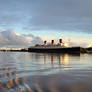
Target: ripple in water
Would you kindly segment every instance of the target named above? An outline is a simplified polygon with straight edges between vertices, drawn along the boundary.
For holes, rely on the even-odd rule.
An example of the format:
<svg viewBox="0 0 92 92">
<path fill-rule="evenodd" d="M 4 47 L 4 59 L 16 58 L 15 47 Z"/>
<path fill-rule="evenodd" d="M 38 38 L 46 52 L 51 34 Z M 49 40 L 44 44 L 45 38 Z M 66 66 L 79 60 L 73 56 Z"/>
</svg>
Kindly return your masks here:
<svg viewBox="0 0 92 92">
<path fill-rule="evenodd" d="M 0 92 L 92 92 L 92 54 L 82 54 L 78 55 L 62 54 L 58 54 L 52 53 L 54 54 L 48 53 L 30 53 L 24 52 L 26 53 L 18 52 L 0 52 Z"/>
</svg>

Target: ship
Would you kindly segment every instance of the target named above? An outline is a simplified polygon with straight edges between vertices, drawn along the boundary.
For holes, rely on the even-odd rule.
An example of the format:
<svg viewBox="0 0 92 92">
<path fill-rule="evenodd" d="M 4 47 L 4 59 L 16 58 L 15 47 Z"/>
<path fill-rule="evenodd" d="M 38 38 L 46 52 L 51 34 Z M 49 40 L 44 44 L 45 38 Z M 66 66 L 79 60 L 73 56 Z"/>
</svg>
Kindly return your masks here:
<svg viewBox="0 0 92 92">
<path fill-rule="evenodd" d="M 43 44 L 37 44 L 34 46 L 32 46 L 28 48 L 28 52 L 33 52 L 46 53 L 69 53 L 73 54 L 76 53 L 74 54 L 86 53 L 86 50 L 83 48 L 79 46 L 73 47 L 69 45 L 68 45 L 65 43 L 64 43 L 62 39 L 59 39 L 59 43 L 56 44 L 53 39 L 52 41 L 51 39 L 51 43 L 49 44 L 47 44 L 47 40 L 46 42 L 45 40 Z"/>
</svg>

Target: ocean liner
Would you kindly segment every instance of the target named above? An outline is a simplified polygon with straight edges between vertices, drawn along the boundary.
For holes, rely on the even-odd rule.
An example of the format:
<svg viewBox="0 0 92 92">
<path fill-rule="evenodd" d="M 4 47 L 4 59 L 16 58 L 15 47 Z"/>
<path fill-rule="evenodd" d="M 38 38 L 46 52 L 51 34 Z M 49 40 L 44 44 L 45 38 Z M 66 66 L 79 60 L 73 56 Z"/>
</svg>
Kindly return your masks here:
<svg viewBox="0 0 92 92">
<path fill-rule="evenodd" d="M 59 43 L 55 44 L 54 40 L 52 40 L 50 44 L 47 44 L 47 41 L 44 41 L 44 44 L 37 44 L 34 46 L 29 47 L 28 50 L 29 52 L 33 52 L 46 53 L 69 53 L 73 54 L 73 53 L 77 54 L 82 52 L 82 53 L 86 52 L 84 48 L 80 47 L 72 47 L 69 45 L 68 45 L 61 40 L 63 39 L 59 39 Z"/>
</svg>

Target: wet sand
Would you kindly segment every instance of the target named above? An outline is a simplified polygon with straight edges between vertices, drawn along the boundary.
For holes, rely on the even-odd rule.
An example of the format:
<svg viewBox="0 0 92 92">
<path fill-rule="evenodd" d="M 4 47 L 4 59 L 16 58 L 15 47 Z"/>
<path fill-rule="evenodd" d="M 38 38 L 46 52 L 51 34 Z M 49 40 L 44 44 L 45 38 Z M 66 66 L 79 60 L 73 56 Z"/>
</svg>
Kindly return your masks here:
<svg viewBox="0 0 92 92">
<path fill-rule="evenodd" d="M 21 53 L 1 52 L 0 55 L 0 92 L 92 92 L 92 55 L 90 54 L 75 55 L 63 54 L 50 54 L 26 53 Z"/>
</svg>

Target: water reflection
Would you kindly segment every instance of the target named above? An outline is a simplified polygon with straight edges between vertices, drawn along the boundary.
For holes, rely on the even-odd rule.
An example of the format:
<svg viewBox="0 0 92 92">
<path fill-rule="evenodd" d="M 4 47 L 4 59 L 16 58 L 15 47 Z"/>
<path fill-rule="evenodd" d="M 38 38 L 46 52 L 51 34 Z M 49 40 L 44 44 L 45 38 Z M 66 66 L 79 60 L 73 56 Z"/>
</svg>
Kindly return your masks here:
<svg viewBox="0 0 92 92">
<path fill-rule="evenodd" d="M 4 73 L 2 73 L 2 76 L 0 77 L 0 90 L 2 90 L 2 92 L 5 91 L 6 92 L 14 91 L 15 90 L 17 92 L 18 90 L 20 90 L 20 92 L 24 92 L 25 91 L 25 92 L 29 92 L 28 90 L 32 90 L 30 88 L 26 87 L 27 84 L 26 84 L 26 77 L 19 78 L 17 77 L 17 72 L 16 71 L 11 71 L 12 69 L 7 66 L 7 67 L 0 71 L 4 71 Z M 30 91 L 31 92 L 31 91 Z"/>
<path fill-rule="evenodd" d="M 44 61 L 44 64 L 47 64 L 45 63 L 49 61 L 50 62 L 51 62 L 52 67 L 55 67 L 53 66 L 59 64 L 60 68 L 63 64 L 63 66 L 67 66 L 68 68 L 69 64 L 70 60 L 71 60 L 72 54 L 71 55 L 67 54 L 52 54 L 54 53 L 50 54 L 45 54 L 47 53 L 43 54 L 43 57 L 44 60 L 40 60 L 42 59 L 42 57 L 38 56 L 37 55 L 37 59 L 39 59 L 40 61 Z M 77 60 L 80 61 L 80 55 L 79 56 L 78 54 L 74 56 L 77 57 Z"/>
<path fill-rule="evenodd" d="M 18 63 L 14 60 L 13 56 L 12 58 L 10 53 L 9 52 L 7 57 L 7 54 L 8 53 L 0 53 L 0 57 L 2 61 L 3 67 L 4 68 L 0 67 L 0 92 L 32 92 L 30 87 L 29 86 L 26 82 L 26 77 L 24 75 L 21 77 L 17 76 L 20 75 L 20 72 L 18 72 L 16 67 L 17 67 L 15 63 Z M 7 64 L 8 62 L 7 66 L 4 62 L 3 64 L 3 60 L 4 60 L 7 59 L 6 62 Z"/>
<path fill-rule="evenodd" d="M 31 70 L 29 69 L 34 70 L 43 70 L 44 68 L 44 73 L 46 69 L 54 69 L 57 68 L 59 71 L 59 68 L 62 68 L 63 70 L 67 69 L 68 70 L 73 67 L 75 66 L 72 66 L 80 63 L 83 63 L 81 62 L 80 61 L 80 55 L 79 54 L 75 55 L 66 54 L 62 54 L 58 53 L 60 54 L 56 53 L 26 53 L 28 54 L 24 54 L 18 55 L 17 59 L 23 62 L 20 62 L 21 66 L 24 67 L 26 68 L 24 69 Z M 50 74 L 52 71 L 53 70 L 51 70 Z"/>
<path fill-rule="evenodd" d="M 92 84 L 92 66 L 91 68 L 92 62 L 92 55 L 88 55 L 85 57 L 86 55 L 73 55 L 67 54 L 45 53 L 12 53 L 6 52 L 8 53 L 0 53 L 0 92 L 91 92 L 92 90 L 91 86 Z M 6 64 L 5 62 L 6 59 Z M 7 58 L 4 58 L 5 57 Z"/>
</svg>

